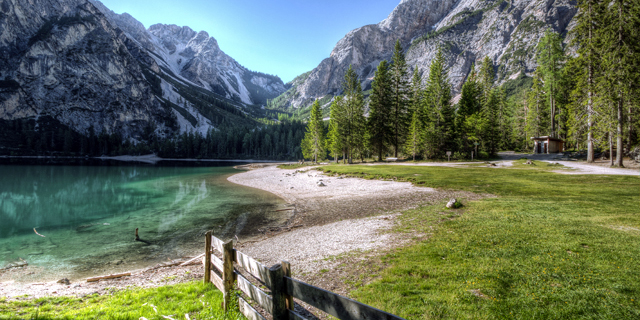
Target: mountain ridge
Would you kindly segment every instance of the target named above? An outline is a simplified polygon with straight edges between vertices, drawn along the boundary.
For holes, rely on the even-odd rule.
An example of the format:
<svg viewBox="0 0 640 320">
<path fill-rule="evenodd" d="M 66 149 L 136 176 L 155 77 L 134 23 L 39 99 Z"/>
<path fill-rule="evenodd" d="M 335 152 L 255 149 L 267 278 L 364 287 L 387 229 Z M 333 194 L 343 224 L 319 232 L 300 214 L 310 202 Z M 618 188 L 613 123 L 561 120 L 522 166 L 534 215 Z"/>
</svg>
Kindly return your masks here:
<svg viewBox="0 0 640 320">
<path fill-rule="evenodd" d="M 287 97 L 276 98 L 279 103 L 271 107 L 275 109 L 290 111 L 308 107 L 315 99 L 326 99 L 341 93 L 340 85 L 347 68 L 351 65 L 360 76 L 364 91 L 370 89 L 371 82 L 379 61 L 391 59 L 394 41 L 399 40 L 405 49 L 408 64 L 411 69 L 418 67 L 420 75 L 425 80 L 431 63 L 439 46 L 445 47 L 449 75 L 455 94 L 458 93 L 472 66 L 488 55 L 497 66 L 498 80 L 518 77 L 519 71 L 529 75 L 536 67 L 535 46 L 547 27 L 564 35 L 570 29 L 576 10 L 576 2 L 572 0 L 551 0 L 539 1 L 517 0 L 459 0 L 455 1 L 419 0 L 403 0 L 386 19 L 377 24 L 368 25 L 352 30 L 336 44 L 330 56 L 313 69 L 305 81 L 290 89 Z"/>
</svg>

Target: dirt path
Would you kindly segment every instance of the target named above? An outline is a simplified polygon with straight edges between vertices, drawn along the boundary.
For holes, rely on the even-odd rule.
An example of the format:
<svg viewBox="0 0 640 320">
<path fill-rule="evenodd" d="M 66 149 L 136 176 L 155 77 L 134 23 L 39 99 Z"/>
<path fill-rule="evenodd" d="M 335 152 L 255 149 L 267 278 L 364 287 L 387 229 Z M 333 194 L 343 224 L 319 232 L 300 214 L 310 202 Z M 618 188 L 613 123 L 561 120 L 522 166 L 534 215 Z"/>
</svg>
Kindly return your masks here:
<svg viewBox="0 0 640 320">
<path fill-rule="evenodd" d="M 640 170 L 636 169 L 614 168 L 588 164 L 583 162 L 571 161 L 544 161 L 551 163 L 558 163 L 564 166 L 576 170 L 574 171 L 553 171 L 562 174 L 577 175 L 581 174 L 598 175 L 619 175 L 640 176 Z"/>
</svg>

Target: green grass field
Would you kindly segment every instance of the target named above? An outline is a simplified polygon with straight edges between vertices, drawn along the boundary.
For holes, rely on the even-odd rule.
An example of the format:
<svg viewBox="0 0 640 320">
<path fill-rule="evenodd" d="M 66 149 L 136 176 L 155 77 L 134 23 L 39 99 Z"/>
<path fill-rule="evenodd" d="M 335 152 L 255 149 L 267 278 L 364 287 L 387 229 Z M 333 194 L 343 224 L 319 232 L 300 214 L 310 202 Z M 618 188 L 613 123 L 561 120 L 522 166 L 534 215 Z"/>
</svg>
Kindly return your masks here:
<svg viewBox="0 0 640 320">
<path fill-rule="evenodd" d="M 450 190 L 462 190 L 496 195 L 479 201 L 468 202 L 463 199 L 464 207 L 456 210 L 444 209 L 445 203 L 423 207 L 406 212 L 401 217 L 401 225 L 393 232 L 411 232 L 429 234 L 429 238 L 382 256 L 382 264 L 390 266 L 379 273 L 374 281 L 358 288 L 352 295 L 358 300 L 409 319 L 640 319 L 640 178 L 628 176 L 565 175 L 549 172 L 559 167 L 540 162 L 533 168 L 518 161 L 513 169 L 388 166 L 327 166 L 324 172 L 375 179 L 395 178 L 424 186 Z"/>
<path fill-rule="evenodd" d="M 0 299 L 0 319 L 27 319 L 31 320 L 62 319 L 108 319 L 137 320 L 143 317 L 150 320 L 166 320 L 164 316 L 176 319 L 186 319 L 185 314 L 189 315 L 191 319 L 246 319 L 236 310 L 232 310 L 225 315 L 221 307 L 223 298 L 221 293 L 212 285 L 205 285 L 199 282 L 188 283 L 149 289 L 134 289 L 115 292 L 107 295 L 92 295 L 81 298 L 59 297 L 11 301 Z"/>
</svg>

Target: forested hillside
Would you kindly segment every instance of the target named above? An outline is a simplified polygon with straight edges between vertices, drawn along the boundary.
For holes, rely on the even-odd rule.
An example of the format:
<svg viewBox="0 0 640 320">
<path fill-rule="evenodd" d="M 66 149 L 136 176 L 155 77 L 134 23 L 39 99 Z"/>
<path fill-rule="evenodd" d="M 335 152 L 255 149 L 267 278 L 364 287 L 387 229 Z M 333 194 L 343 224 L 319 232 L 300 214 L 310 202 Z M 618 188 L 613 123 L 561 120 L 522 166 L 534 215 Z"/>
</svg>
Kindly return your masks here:
<svg viewBox="0 0 640 320">
<path fill-rule="evenodd" d="M 330 157 L 350 162 L 354 159 L 375 156 L 381 161 L 385 156 L 404 157 L 414 159 L 443 159 L 449 150 L 455 159 L 469 159 L 477 149 L 476 157 L 487 158 L 502 150 L 532 151 L 532 137 L 548 136 L 566 141 L 565 151 L 583 152 L 590 163 L 596 155 L 611 158 L 611 165 L 623 166 L 623 156 L 638 146 L 640 54 L 640 0 L 599 1 L 581 0 L 575 28 L 564 36 L 548 28 L 535 46 L 536 68 L 531 79 L 521 75 L 500 85 L 496 73 L 499 69 L 488 56 L 481 60 L 481 64 L 471 67 L 458 96 L 455 100 L 445 57 L 450 47 L 444 42 L 439 46 L 424 83 L 417 69 L 408 68 L 403 48 L 398 40 L 391 62 L 383 61 L 378 65 L 372 82 L 368 118 L 365 118 L 365 102 L 359 77 L 353 68 L 349 68 L 342 83 L 343 94 L 333 100 L 330 111 L 331 119 L 322 132 L 323 144 L 309 144 L 320 136 L 316 127 L 320 121 L 318 103 L 313 106 L 305 140 L 302 145 L 305 156 L 310 159 Z"/>
</svg>

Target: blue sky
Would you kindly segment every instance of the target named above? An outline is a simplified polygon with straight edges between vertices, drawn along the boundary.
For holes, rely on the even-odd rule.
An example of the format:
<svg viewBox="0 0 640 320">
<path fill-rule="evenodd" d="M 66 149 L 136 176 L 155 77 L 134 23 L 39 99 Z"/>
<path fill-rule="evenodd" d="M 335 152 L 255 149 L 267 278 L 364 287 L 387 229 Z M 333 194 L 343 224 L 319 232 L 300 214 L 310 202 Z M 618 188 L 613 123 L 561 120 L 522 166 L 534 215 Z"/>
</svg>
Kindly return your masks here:
<svg viewBox="0 0 640 320">
<path fill-rule="evenodd" d="M 160 0 L 101 0 L 105 5 L 116 13 L 127 12 L 148 27 L 156 23 L 173 24 L 190 27 L 197 31 L 204 30 L 217 40 L 222 50 L 248 69 L 280 76 L 284 82 L 288 82 L 298 75 L 313 69 L 324 59 L 328 57 L 335 44 L 351 30 L 365 25 L 378 23 L 387 17 L 398 4 L 400 0 L 208 0 L 184 0 L 180 1 Z"/>
</svg>

